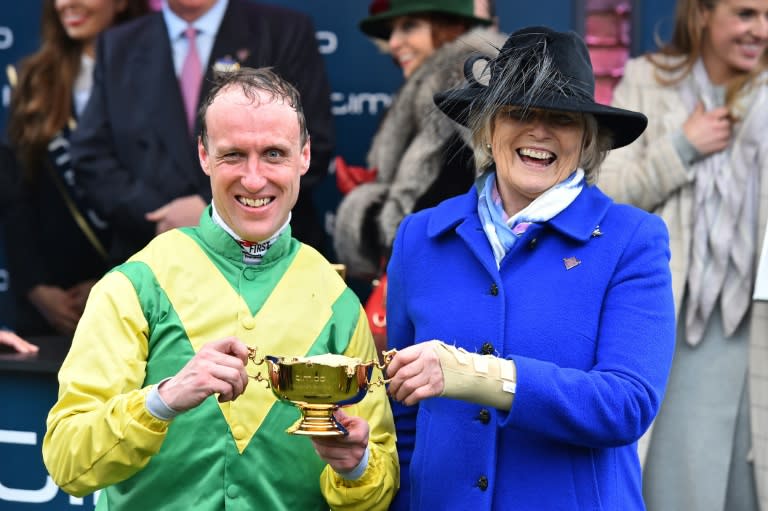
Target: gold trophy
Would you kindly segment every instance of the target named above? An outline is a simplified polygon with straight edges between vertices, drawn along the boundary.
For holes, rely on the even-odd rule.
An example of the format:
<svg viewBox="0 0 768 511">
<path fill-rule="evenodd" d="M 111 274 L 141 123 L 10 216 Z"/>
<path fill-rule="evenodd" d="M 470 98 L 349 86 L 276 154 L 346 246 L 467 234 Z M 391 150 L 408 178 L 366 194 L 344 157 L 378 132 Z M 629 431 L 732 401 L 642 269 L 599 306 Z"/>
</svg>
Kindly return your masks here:
<svg viewBox="0 0 768 511">
<path fill-rule="evenodd" d="M 286 432 L 290 434 L 312 436 L 338 436 L 347 435 L 348 431 L 335 419 L 334 412 L 340 407 L 355 404 L 362 400 L 373 387 L 386 384 L 387 380 L 380 377 L 375 381 L 371 380 L 374 366 L 383 370 L 390 362 L 396 351 L 383 352 L 383 364 L 373 361 L 364 362 L 359 359 L 335 354 L 327 354 L 305 357 L 278 357 L 268 355 L 259 359 L 256 348 L 249 348 L 249 359 L 256 365 L 267 364 L 267 375 L 258 374 L 251 377 L 257 381 L 264 381 L 278 399 L 289 402 L 299 409 L 301 416 Z"/>
</svg>

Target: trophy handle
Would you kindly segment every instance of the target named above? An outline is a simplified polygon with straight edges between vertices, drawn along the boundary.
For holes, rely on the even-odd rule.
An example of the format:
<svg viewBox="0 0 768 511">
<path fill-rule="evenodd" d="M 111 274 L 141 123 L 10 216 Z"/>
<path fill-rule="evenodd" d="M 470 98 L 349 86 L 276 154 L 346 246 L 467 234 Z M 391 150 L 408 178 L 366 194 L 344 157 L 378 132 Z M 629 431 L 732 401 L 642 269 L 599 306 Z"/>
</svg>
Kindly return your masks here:
<svg viewBox="0 0 768 511">
<path fill-rule="evenodd" d="M 374 361 L 374 365 L 382 371 L 382 374 L 385 374 L 384 371 L 397 353 L 398 350 L 393 348 L 393 349 L 385 351 L 381 351 L 383 363 L 379 363 Z M 379 386 L 383 386 L 389 383 L 391 379 L 379 377 L 378 379 L 369 383 L 368 393 L 373 392 L 375 387 Z"/>
<path fill-rule="evenodd" d="M 258 347 L 253 347 L 247 346 L 248 352 L 248 359 L 254 363 L 254 364 L 259 365 L 263 364 L 265 360 L 264 356 L 260 359 L 256 358 L 258 357 L 257 352 L 258 354 Z"/>
<path fill-rule="evenodd" d="M 258 348 L 248 346 L 248 359 L 256 365 L 261 365 L 266 361 L 265 357 L 258 358 Z M 248 377 L 253 379 L 258 382 L 266 382 L 266 388 L 270 388 L 269 379 L 262 376 L 260 372 L 255 375 L 248 375 Z"/>
<path fill-rule="evenodd" d="M 387 351 L 382 351 L 382 357 L 383 363 L 376 363 L 376 366 L 383 371 L 389 364 L 397 353 L 398 350 L 395 348 Z"/>
</svg>

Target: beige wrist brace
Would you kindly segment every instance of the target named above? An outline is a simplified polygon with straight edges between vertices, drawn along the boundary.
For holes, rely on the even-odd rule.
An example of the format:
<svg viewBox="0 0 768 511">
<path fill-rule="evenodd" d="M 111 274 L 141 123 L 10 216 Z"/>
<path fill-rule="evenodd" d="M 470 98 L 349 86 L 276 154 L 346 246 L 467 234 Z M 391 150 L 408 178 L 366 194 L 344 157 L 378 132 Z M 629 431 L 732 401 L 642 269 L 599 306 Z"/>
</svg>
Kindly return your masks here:
<svg viewBox="0 0 768 511">
<path fill-rule="evenodd" d="M 439 357 L 443 373 L 444 385 L 443 396 L 489 406 L 506 411 L 510 410 L 516 389 L 516 367 L 513 361 L 493 356 L 474 353 L 440 342 L 435 344 L 435 349 Z"/>
</svg>

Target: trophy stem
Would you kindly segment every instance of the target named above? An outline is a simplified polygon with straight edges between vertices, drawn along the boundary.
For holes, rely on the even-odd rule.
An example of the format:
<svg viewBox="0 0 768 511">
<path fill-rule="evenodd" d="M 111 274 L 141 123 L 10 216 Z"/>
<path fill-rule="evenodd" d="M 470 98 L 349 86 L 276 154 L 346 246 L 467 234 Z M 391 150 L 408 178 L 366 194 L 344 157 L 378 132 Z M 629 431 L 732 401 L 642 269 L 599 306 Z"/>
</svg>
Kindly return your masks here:
<svg viewBox="0 0 768 511">
<path fill-rule="evenodd" d="M 301 417 L 290 427 L 285 431 L 289 434 L 311 436 L 346 436 L 348 432 L 336 419 L 333 414 L 340 406 L 332 404 L 325 405 L 294 402 L 301 412 Z"/>
</svg>

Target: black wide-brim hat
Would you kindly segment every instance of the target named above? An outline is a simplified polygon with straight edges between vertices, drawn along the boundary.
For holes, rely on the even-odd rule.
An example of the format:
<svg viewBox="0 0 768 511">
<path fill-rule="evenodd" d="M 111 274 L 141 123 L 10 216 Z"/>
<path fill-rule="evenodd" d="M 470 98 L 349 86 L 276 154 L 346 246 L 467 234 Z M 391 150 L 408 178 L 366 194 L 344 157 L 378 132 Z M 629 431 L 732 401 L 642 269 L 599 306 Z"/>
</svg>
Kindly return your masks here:
<svg viewBox="0 0 768 511">
<path fill-rule="evenodd" d="M 608 130 L 612 139 L 612 149 L 628 145 L 640 136 L 647 126 L 647 117 L 641 113 L 613 107 L 595 102 L 595 81 L 590 57 L 584 40 L 574 32 L 558 32 L 546 27 L 537 26 L 522 29 L 510 35 L 497 56 L 493 59 L 478 55 L 468 58 L 464 66 L 464 74 L 468 81 L 466 86 L 441 92 L 434 96 L 435 104 L 452 119 L 466 126 L 472 115 L 492 104 L 496 107 L 511 106 L 586 113 L 594 116 L 601 131 Z M 486 86 L 475 78 L 475 63 L 483 59 L 489 62 L 490 77 Z M 551 60 L 552 68 L 546 80 L 536 75 L 546 57 Z M 539 82 L 533 83 L 535 77 Z"/>
</svg>

